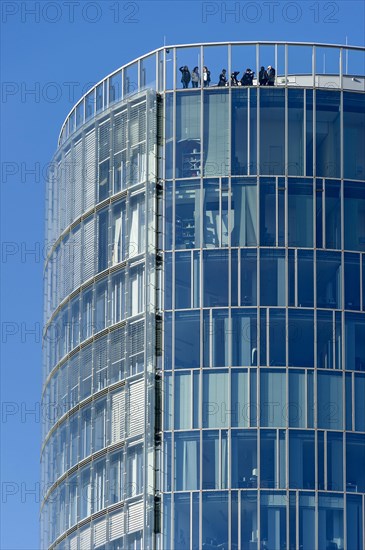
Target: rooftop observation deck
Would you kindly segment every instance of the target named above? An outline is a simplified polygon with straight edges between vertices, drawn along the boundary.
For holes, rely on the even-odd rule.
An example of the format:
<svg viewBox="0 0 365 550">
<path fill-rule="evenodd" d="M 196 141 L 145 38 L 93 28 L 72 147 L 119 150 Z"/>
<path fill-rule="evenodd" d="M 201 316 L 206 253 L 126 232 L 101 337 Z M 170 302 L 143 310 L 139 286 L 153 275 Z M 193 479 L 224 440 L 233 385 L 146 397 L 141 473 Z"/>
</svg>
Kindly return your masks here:
<svg viewBox="0 0 365 550">
<path fill-rule="evenodd" d="M 365 48 L 357 46 L 295 42 L 264 42 L 225 42 L 164 46 L 135 59 L 107 76 L 88 91 L 71 110 L 61 128 L 58 145 L 62 145 L 79 128 L 85 123 L 127 97 L 148 88 L 161 92 L 182 89 L 180 67 L 187 65 L 190 71 L 196 66 L 202 76 L 204 66 L 208 67 L 211 77 L 209 89 L 216 88 L 222 68 L 226 70 L 228 76 L 234 71 L 240 71 L 239 79 L 248 67 L 255 72 L 254 86 L 259 85 L 256 78 L 262 65 L 266 68 L 270 65 L 276 70 L 275 86 L 321 88 L 361 92 L 365 92 Z M 190 84 L 185 91 L 193 89 Z"/>
</svg>

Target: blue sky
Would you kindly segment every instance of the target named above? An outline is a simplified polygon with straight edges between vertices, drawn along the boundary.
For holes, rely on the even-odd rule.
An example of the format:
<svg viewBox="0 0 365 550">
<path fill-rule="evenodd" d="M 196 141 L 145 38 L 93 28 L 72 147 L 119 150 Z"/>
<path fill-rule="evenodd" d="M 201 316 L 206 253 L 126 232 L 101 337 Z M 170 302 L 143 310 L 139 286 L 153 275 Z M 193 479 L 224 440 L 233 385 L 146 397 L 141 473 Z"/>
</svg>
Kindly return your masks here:
<svg viewBox="0 0 365 550">
<path fill-rule="evenodd" d="M 364 45 L 364 2 L 360 0 L 282 2 L 277 0 L 240 2 L 158 1 L 52 1 L 4 1 L 0 2 L 2 31 L 1 76 L 2 80 L 1 181 L 1 318 L 2 340 L 1 365 L 1 397 L 2 401 L 1 438 L 2 524 L 0 549 L 5 550 L 39 550 L 38 514 L 41 491 L 39 484 L 39 458 L 42 414 L 39 403 L 41 391 L 41 364 L 42 290 L 45 169 L 54 154 L 61 124 L 71 108 L 88 87 L 125 63 L 164 44 L 171 44 L 234 40 L 278 40 L 338 43 Z"/>
</svg>

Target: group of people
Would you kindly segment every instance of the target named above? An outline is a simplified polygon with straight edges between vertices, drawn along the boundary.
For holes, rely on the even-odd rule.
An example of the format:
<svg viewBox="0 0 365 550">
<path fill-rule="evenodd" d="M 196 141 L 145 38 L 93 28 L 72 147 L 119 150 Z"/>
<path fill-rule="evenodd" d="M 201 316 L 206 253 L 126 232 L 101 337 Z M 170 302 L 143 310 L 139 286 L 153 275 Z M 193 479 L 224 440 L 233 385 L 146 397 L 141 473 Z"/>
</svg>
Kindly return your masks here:
<svg viewBox="0 0 365 550">
<path fill-rule="evenodd" d="M 195 66 L 191 73 L 186 65 L 179 68 L 182 73 L 181 80 L 183 88 L 188 88 L 191 80 L 192 88 L 199 88 L 201 79 L 199 72 L 199 68 Z M 240 80 L 238 77 L 240 71 L 235 71 L 231 73 L 230 82 L 230 86 L 252 86 L 255 73 L 248 67 Z M 275 82 L 276 71 L 270 64 L 266 70 L 264 66 L 261 66 L 258 77 L 258 82 L 260 86 L 273 86 Z M 218 86 L 228 86 L 229 82 L 226 69 L 223 69 L 219 76 Z M 203 77 L 202 79 L 204 87 L 210 86 L 211 79 L 210 72 L 205 65 L 203 68 Z"/>
</svg>

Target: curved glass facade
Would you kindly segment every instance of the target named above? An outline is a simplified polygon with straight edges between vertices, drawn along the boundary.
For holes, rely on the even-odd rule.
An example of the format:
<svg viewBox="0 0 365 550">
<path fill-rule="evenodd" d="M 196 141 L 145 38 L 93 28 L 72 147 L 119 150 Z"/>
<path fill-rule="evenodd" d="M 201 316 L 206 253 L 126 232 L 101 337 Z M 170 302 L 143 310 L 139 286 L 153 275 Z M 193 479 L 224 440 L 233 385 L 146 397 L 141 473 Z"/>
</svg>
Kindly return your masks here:
<svg viewBox="0 0 365 550">
<path fill-rule="evenodd" d="M 46 412 L 41 463 L 45 490 L 42 512 L 43 547 L 73 550 L 137 548 L 180 549 L 363 550 L 365 533 L 365 111 L 364 74 L 350 73 L 352 56 L 364 63 L 365 49 L 322 45 L 271 43 L 234 43 L 163 48 L 120 69 L 85 95 L 66 120 L 52 168 L 47 200 L 47 233 L 50 251 L 45 265 L 44 406 Z M 270 61 L 277 69 L 274 86 L 217 86 L 214 80 L 224 66 L 229 73 L 243 62 L 257 69 Z M 187 64 L 210 67 L 212 82 L 184 89 L 179 69 Z M 323 55 L 327 55 L 327 73 L 318 66 Z"/>
</svg>

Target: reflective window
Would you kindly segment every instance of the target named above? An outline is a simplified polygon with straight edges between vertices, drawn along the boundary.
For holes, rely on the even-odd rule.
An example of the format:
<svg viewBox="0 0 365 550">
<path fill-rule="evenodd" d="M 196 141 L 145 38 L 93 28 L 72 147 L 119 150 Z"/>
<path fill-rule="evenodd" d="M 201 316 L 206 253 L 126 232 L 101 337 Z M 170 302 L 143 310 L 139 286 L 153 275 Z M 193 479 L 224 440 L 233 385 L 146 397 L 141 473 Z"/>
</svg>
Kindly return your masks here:
<svg viewBox="0 0 365 550">
<path fill-rule="evenodd" d="M 246 175 L 247 171 L 248 159 L 247 155 L 248 147 L 248 120 L 247 89 L 237 89 L 233 95 L 232 93 L 232 116 L 231 143 L 231 171 L 232 175 Z"/>
<path fill-rule="evenodd" d="M 176 182 L 176 201 L 175 210 L 176 208 L 175 237 L 175 249 L 196 248 L 200 246 L 200 181 L 195 181 L 191 182 Z"/>
<path fill-rule="evenodd" d="M 186 433 L 175 433 L 175 491 L 186 490 L 198 490 L 200 487 L 199 465 L 200 447 L 200 432 L 190 432 Z"/>
<path fill-rule="evenodd" d="M 229 380 L 227 371 L 221 372 L 217 371 L 211 372 L 205 370 L 203 373 L 203 427 L 214 428 L 228 427 L 230 418 L 230 412 L 227 405 L 228 401 Z"/>
<path fill-rule="evenodd" d="M 256 180 L 236 179 L 232 178 L 231 183 L 231 246 L 256 246 L 257 242 L 257 193 Z"/>
<path fill-rule="evenodd" d="M 203 307 L 228 306 L 228 252 L 220 251 L 203 251 L 203 278 L 204 292 Z M 211 277 L 212 273 L 215 273 L 215 277 Z"/>
<path fill-rule="evenodd" d="M 261 496 L 260 506 L 261 518 L 261 540 L 264 546 L 266 544 L 267 548 L 273 549 L 286 548 L 286 507 L 287 499 L 284 493 L 271 494 L 263 492 Z"/>
<path fill-rule="evenodd" d="M 260 242 L 261 246 L 275 246 L 276 240 L 276 193 L 275 178 L 260 178 L 260 185 L 259 189 L 260 193 Z"/>
<path fill-rule="evenodd" d="M 289 483 L 291 487 L 307 489 L 314 489 L 315 479 L 315 456 L 314 433 L 310 431 L 289 431 Z"/>
<path fill-rule="evenodd" d="M 347 92 L 343 92 L 343 101 L 344 149 L 344 177 L 352 179 L 364 179 L 365 175 L 364 156 L 363 152 L 365 148 L 365 139 L 363 130 L 365 125 L 365 98 L 363 94 Z"/>
<path fill-rule="evenodd" d="M 318 504 L 318 548 L 344 548 L 344 542 L 343 509 L 343 496 L 334 494 L 335 495 L 319 495 Z"/>
<path fill-rule="evenodd" d="M 223 547 L 228 546 L 228 496 L 227 492 L 213 493 L 206 492 L 202 494 L 202 539 L 206 545 L 210 545 L 212 547 Z"/>
<path fill-rule="evenodd" d="M 200 176 L 201 172 L 200 139 L 200 115 L 201 97 L 200 93 L 189 92 L 187 93 L 180 93 L 176 95 L 176 178 Z"/>
<path fill-rule="evenodd" d="M 256 488 L 257 486 L 258 467 L 257 450 L 257 434 L 256 430 L 233 430 L 231 435 L 232 439 L 232 488 Z"/>
<path fill-rule="evenodd" d="M 331 177 L 340 177 L 340 160 L 341 156 L 340 151 L 340 94 L 332 91 L 316 90 L 316 174 Z"/>
<path fill-rule="evenodd" d="M 207 176 L 213 176 L 228 175 L 229 171 L 229 162 L 230 158 L 228 132 L 229 126 L 227 122 L 229 118 L 229 114 L 228 110 L 229 104 L 229 96 L 226 90 L 219 91 L 215 90 L 212 92 L 206 92 L 204 95 L 203 113 L 204 119 L 203 133 L 204 147 L 204 174 Z"/>
<path fill-rule="evenodd" d="M 313 247 L 313 180 L 301 180 L 289 179 L 288 184 L 288 245 L 298 247 Z"/>
<path fill-rule="evenodd" d="M 341 257 L 340 253 L 317 251 L 317 307 L 326 308 L 341 308 Z"/>
<path fill-rule="evenodd" d="M 345 313 L 345 359 L 346 369 L 351 370 L 356 370 L 365 371 L 365 320 L 361 314 L 355 314 Z"/>
<path fill-rule="evenodd" d="M 200 363 L 200 311 L 192 311 L 190 312 L 177 312 L 175 318 L 175 368 L 194 368 L 199 367 Z"/>
<path fill-rule="evenodd" d="M 288 172 L 290 175 L 299 176 L 304 175 L 304 110 L 304 99 L 303 101 L 304 90 L 298 90 L 288 89 L 288 168 Z"/>
<path fill-rule="evenodd" d="M 365 464 L 365 435 L 352 434 L 348 433 L 346 436 L 346 491 L 359 492 L 365 492 L 365 469 L 358 466 Z"/>
<path fill-rule="evenodd" d="M 283 174 L 284 170 L 284 157 L 285 153 L 284 134 L 285 125 L 284 108 L 284 90 L 260 87 L 260 173 L 272 175 L 277 174 Z"/>
<path fill-rule="evenodd" d="M 263 249 L 260 252 L 260 286 L 261 290 L 260 301 L 260 305 L 265 306 L 271 305 L 274 306 L 284 306 L 286 302 L 285 289 L 286 285 L 285 250 L 277 250 L 271 249 L 267 250 Z"/>
<path fill-rule="evenodd" d="M 286 391 L 286 375 L 285 371 L 275 370 L 272 371 L 262 370 L 260 377 L 260 400 L 261 426 L 266 427 L 286 426 L 287 422 Z"/>
<path fill-rule="evenodd" d="M 365 251 L 365 187 L 364 183 L 357 183 L 345 181 L 344 186 L 344 245 L 345 249 L 363 251 Z"/>
<path fill-rule="evenodd" d="M 317 376 L 318 392 L 317 402 L 318 404 L 318 428 L 343 429 L 343 408 L 342 385 L 342 374 L 338 373 L 330 373 L 318 372 Z"/>
<path fill-rule="evenodd" d="M 334 248 L 341 249 L 341 182 L 335 181 L 327 180 L 325 190 L 325 213 L 326 221 L 325 219 L 326 235 L 326 248 Z"/>
</svg>

